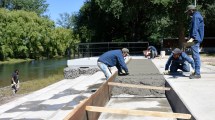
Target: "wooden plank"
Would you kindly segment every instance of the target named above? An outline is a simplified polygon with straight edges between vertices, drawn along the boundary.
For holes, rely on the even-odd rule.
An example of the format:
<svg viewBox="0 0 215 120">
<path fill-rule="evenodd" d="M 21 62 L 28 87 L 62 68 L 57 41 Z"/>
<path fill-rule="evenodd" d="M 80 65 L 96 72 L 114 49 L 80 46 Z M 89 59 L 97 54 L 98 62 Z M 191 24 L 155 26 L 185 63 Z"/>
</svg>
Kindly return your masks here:
<svg viewBox="0 0 215 120">
<path fill-rule="evenodd" d="M 62 120 L 87 120 L 88 118 L 87 117 L 87 113 L 85 109 L 86 106 L 88 105 L 92 105 L 92 99 L 86 99 L 82 101 L 78 106 L 71 110 L 71 112 Z"/>
<path fill-rule="evenodd" d="M 148 89 L 161 90 L 170 90 L 170 88 L 168 87 L 157 87 L 153 86 L 139 85 L 130 84 L 120 83 L 112 82 L 108 82 L 108 85 L 114 86 L 125 87 L 137 88 Z"/>
<path fill-rule="evenodd" d="M 88 111 L 95 112 L 103 112 L 107 113 L 120 114 L 128 115 L 143 116 L 161 117 L 164 118 L 173 118 L 186 119 L 190 119 L 191 117 L 191 115 L 190 114 L 174 113 L 163 112 L 153 111 L 137 110 L 120 109 L 112 108 L 98 107 L 92 106 L 86 106 L 86 110 Z"/>
</svg>

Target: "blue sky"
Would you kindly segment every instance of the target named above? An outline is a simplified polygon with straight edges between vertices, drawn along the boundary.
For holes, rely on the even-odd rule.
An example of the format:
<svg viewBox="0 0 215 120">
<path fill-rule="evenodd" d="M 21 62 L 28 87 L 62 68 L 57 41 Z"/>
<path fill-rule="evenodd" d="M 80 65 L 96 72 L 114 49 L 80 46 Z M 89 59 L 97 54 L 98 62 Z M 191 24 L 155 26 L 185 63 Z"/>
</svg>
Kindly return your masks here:
<svg viewBox="0 0 215 120">
<path fill-rule="evenodd" d="M 78 12 L 80 8 L 81 8 L 85 1 L 86 0 L 46 0 L 46 1 L 49 5 L 47 12 L 45 14 L 50 16 L 50 18 L 56 22 L 56 20 L 60 18 L 59 15 L 60 13 L 64 13 L 66 12 L 70 14 L 76 12 Z"/>
</svg>

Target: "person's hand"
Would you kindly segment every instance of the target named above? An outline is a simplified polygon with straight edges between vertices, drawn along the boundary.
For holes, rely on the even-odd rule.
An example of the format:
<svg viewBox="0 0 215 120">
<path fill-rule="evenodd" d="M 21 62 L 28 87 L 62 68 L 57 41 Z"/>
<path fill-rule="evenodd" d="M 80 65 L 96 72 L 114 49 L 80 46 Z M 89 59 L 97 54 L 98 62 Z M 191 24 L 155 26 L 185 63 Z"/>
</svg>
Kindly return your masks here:
<svg viewBox="0 0 215 120">
<path fill-rule="evenodd" d="M 169 74 L 169 72 L 170 71 L 166 70 L 162 73 L 165 75 Z"/>
<path fill-rule="evenodd" d="M 194 75 L 195 73 L 195 71 L 193 69 L 191 72 L 191 75 Z"/>
<path fill-rule="evenodd" d="M 195 39 L 191 38 L 185 43 L 184 44 L 185 47 L 189 47 L 195 44 L 194 41 L 194 40 Z"/>
<path fill-rule="evenodd" d="M 191 38 L 187 41 L 187 43 L 191 43 L 195 40 L 192 38 Z"/>
<path fill-rule="evenodd" d="M 129 73 L 127 72 L 125 73 L 118 73 L 118 76 L 122 76 L 129 75 Z"/>
<path fill-rule="evenodd" d="M 126 71 L 125 75 L 129 75 L 128 71 L 127 73 Z"/>
</svg>

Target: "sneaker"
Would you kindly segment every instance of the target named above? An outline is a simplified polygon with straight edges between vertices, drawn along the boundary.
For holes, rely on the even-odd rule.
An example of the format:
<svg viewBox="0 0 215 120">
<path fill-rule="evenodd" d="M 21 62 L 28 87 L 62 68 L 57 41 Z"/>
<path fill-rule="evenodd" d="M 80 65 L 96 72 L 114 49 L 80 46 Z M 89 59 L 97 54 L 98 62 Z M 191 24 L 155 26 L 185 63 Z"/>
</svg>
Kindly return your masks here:
<svg viewBox="0 0 215 120">
<path fill-rule="evenodd" d="M 201 75 L 192 74 L 188 77 L 191 79 L 200 79 L 201 77 Z"/>
</svg>

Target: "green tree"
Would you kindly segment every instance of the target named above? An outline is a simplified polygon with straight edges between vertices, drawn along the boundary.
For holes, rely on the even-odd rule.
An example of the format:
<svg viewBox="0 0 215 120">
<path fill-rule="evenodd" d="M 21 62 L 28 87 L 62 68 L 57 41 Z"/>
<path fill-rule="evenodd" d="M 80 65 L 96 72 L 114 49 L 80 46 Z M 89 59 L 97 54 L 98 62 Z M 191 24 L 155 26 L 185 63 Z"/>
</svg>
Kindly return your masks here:
<svg viewBox="0 0 215 120">
<path fill-rule="evenodd" d="M 0 46 L 1 44 L 0 51 L 0 60 L 4 60 L 8 58 L 29 58 L 38 59 L 43 57 L 47 57 L 49 58 L 57 56 L 64 56 L 66 51 L 66 49 L 71 48 L 78 42 L 78 37 L 75 37 L 71 29 L 59 28 L 55 28 L 54 23 L 54 22 L 46 18 L 40 17 L 34 12 L 27 12 L 22 10 L 14 11 L 9 11 L 5 9 L 0 9 Z"/>
<path fill-rule="evenodd" d="M 68 29 L 73 29 L 74 25 L 73 20 L 74 22 L 74 16 L 69 14 L 70 13 L 64 13 L 60 14 L 60 19 L 57 19 L 57 24 L 62 27 Z"/>
<path fill-rule="evenodd" d="M 33 12 L 35 12 L 39 15 L 41 15 L 47 11 L 48 5 L 46 2 L 46 0 L 0 0 L 0 6 L 1 8 L 5 8 L 11 10 L 23 10 Z"/>
<path fill-rule="evenodd" d="M 185 37 L 188 36 L 189 20 L 190 20 L 184 12 L 189 4 L 193 4 L 193 1 L 185 0 L 178 0 L 174 1 L 170 0 L 145 0 L 147 1 L 137 0 L 132 1 L 124 0 L 110 0 L 112 1 L 104 0 L 90 0 L 92 1 L 87 1 L 76 16 L 75 25 L 74 31 L 79 35 L 82 42 L 90 42 L 109 41 L 107 42 L 116 41 L 134 41 L 132 42 L 141 41 L 151 41 L 157 43 L 160 38 L 168 37 L 179 38 L 179 46 L 177 47 L 182 47 L 182 43 L 185 42 Z M 198 0 L 197 3 L 197 7 L 206 19 L 205 22 L 206 34 L 207 36 L 214 35 L 213 33 L 212 27 L 214 27 L 214 5 L 215 1 L 211 0 Z"/>
</svg>

